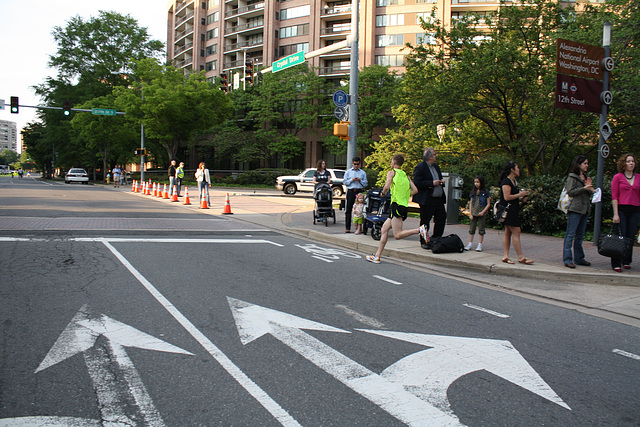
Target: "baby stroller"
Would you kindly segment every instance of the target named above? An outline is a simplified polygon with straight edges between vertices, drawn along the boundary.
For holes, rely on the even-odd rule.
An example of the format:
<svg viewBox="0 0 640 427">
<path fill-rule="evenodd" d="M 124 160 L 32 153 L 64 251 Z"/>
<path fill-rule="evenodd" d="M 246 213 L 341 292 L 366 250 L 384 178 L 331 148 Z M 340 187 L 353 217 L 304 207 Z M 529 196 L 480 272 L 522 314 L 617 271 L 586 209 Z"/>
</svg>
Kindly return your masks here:
<svg viewBox="0 0 640 427">
<path fill-rule="evenodd" d="M 374 240 L 380 240 L 382 226 L 390 214 L 390 201 L 391 199 L 390 192 L 383 197 L 381 194 L 382 189 L 372 189 L 368 191 L 366 198 L 366 211 L 363 229 L 364 234 L 366 234 L 368 228 L 371 228 L 371 235 Z"/>
<path fill-rule="evenodd" d="M 330 185 L 326 183 L 321 183 L 316 186 L 314 193 L 314 198 L 316 203 L 315 209 L 313 212 L 313 223 L 316 224 L 316 221 L 324 222 L 326 227 L 328 225 L 328 218 L 333 218 L 333 223 L 336 224 L 336 217 L 332 202 L 333 193 Z"/>
</svg>

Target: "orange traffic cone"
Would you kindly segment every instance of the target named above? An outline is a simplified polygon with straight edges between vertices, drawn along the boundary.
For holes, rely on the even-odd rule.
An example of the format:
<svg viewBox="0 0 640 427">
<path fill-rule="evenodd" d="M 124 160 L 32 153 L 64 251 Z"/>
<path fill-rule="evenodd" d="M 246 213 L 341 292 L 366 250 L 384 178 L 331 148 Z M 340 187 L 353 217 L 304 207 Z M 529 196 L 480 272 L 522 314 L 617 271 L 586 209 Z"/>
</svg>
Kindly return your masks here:
<svg viewBox="0 0 640 427">
<path fill-rule="evenodd" d="M 136 181 L 135 188 L 135 192 L 138 193 L 140 192 L 139 182 Z"/>
<path fill-rule="evenodd" d="M 134 179 L 132 182 L 132 187 L 131 191 L 134 192 L 135 192 L 135 186 L 136 182 Z"/>
<path fill-rule="evenodd" d="M 147 186 L 147 190 L 146 195 L 151 196 L 152 194 L 152 183 L 150 179 Z"/>
<path fill-rule="evenodd" d="M 185 196 L 183 204 L 186 205 L 191 205 L 190 200 L 188 192 L 188 188 L 186 186 L 185 189 Z"/>
<path fill-rule="evenodd" d="M 203 190 L 200 196 L 200 209 L 208 209 L 206 194 L 203 188 Z"/>
<path fill-rule="evenodd" d="M 173 195 L 171 201 L 174 202 L 178 202 L 177 186 L 174 185 L 173 190 Z"/>
<path fill-rule="evenodd" d="M 169 199 L 169 197 L 167 188 L 167 184 L 164 184 L 163 199 Z"/>
<path fill-rule="evenodd" d="M 230 206 L 229 194 L 227 192 L 224 208 L 222 214 L 232 214 Z"/>
<path fill-rule="evenodd" d="M 153 197 L 157 197 L 157 188 L 156 183 L 153 183 L 152 188 L 152 195 Z"/>
</svg>

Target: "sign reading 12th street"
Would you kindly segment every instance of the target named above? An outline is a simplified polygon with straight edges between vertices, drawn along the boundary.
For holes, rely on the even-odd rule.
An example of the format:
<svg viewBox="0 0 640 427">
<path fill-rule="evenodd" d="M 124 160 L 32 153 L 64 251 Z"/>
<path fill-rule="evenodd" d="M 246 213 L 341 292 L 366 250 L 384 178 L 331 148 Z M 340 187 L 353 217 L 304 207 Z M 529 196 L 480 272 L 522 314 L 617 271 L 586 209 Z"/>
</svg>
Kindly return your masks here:
<svg viewBox="0 0 640 427">
<path fill-rule="evenodd" d="M 557 43 L 557 57 L 556 68 L 557 69 L 555 107 L 597 113 L 601 111 L 600 94 L 602 90 L 603 69 L 601 64 L 604 58 L 604 48 L 588 45 L 558 38 Z"/>
</svg>

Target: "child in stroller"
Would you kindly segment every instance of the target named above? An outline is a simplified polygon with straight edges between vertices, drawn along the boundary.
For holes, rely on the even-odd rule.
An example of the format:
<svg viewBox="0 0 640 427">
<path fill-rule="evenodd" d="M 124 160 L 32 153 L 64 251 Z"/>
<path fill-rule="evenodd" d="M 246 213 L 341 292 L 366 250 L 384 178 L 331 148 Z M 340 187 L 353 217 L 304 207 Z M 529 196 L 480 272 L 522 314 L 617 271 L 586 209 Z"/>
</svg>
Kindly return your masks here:
<svg viewBox="0 0 640 427">
<path fill-rule="evenodd" d="M 314 193 L 314 197 L 316 204 L 313 214 L 313 223 L 316 224 L 316 221 L 324 222 L 326 227 L 328 225 L 328 218 L 333 218 L 334 225 L 336 221 L 335 211 L 332 202 L 333 193 L 330 185 L 326 183 L 321 183 L 316 186 Z"/>
<path fill-rule="evenodd" d="M 374 240 L 380 240 L 381 234 L 382 226 L 390 214 L 390 205 L 391 195 L 389 193 L 384 196 L 381 195 L 381 189 L 372 189 L 368 191 L 366 198 L 366 213 L 363 228 L 365 235 L 370 227 L 371 231 L 371 235 Z"/>
</svg>

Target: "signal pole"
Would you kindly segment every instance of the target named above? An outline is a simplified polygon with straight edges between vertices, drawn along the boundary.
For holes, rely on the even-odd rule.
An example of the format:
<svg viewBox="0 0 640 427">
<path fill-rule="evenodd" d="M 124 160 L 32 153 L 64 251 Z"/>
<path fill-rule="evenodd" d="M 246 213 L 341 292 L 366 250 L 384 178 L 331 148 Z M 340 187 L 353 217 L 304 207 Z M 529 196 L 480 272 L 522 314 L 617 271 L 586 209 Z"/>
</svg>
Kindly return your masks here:
<svg viewBox="0 0 640 427">
<path fill-rule="evenodd" d="M 358 91 L 358 73 L 359 69 L 358 65 L 359 47 L 359 0 L 352 0 L 352 6 L 350 46 L 351 47 L 350 58 L 350 77 L 349 100 L 349 141 L 347 147 L 346 169 L 350 169 L 352 160 L 356 153 L 357 147 L 357 139 L 358 129 L 357 125 L 358 111 L 357 107 Z"/>
</svg>

